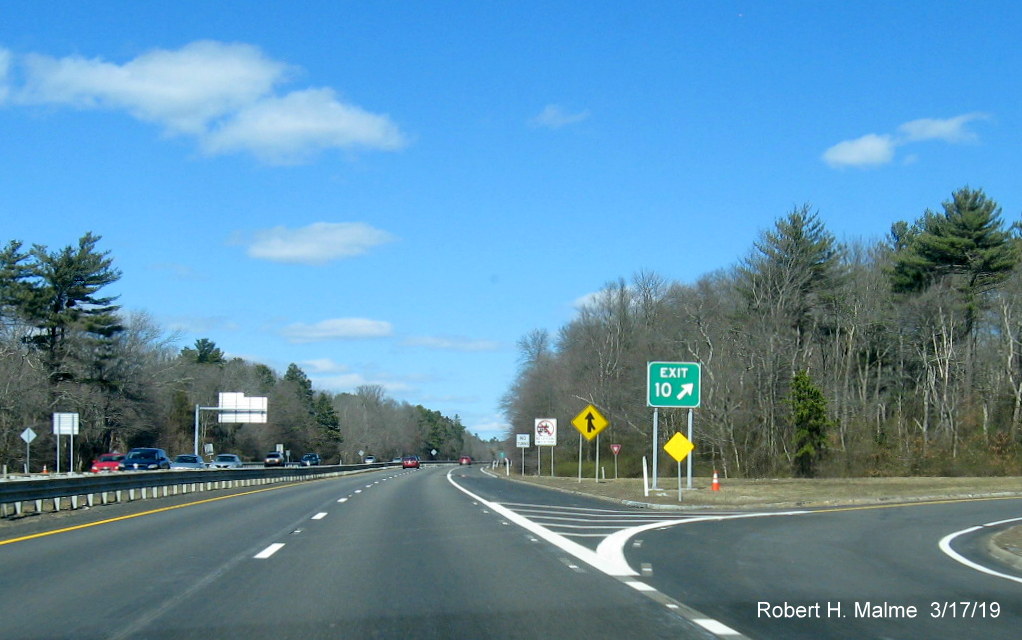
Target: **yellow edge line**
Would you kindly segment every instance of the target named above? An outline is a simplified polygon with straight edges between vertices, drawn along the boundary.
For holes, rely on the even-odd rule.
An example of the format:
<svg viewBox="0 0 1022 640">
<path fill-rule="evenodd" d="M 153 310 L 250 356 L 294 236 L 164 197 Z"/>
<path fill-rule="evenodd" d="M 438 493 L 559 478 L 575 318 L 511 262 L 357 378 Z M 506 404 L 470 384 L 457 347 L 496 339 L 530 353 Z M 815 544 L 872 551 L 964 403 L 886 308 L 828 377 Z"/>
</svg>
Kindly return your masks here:
<svg viewBox="0 0 1022 640">
<path fill-rule="evenodd" d="M 275 490 L 293 485 L 297 483 L 287 483 L 282 485 L 222 496 L 155 509 L 142 512 L 59 529 L 29 535 L 0 541 L 0 546 L 14 543 L 73 531 L 154 514 L 197 505 Z"/>
</svg>

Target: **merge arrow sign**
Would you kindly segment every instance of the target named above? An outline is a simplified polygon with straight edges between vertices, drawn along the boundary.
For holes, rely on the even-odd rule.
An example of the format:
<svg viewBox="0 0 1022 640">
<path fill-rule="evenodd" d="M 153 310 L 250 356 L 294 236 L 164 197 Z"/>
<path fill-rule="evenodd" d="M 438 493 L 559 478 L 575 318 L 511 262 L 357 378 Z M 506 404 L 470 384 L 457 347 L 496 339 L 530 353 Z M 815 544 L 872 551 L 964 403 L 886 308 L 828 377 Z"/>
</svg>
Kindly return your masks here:
<svg viewBox="0 0 1022 640">
<path fill-rule="evenodd" d="M 571 421 L 573 426 L 588 440 L 591 440 L 610 424 L 594 406 L 590 405 L 584 409 Z"/>
</svg>

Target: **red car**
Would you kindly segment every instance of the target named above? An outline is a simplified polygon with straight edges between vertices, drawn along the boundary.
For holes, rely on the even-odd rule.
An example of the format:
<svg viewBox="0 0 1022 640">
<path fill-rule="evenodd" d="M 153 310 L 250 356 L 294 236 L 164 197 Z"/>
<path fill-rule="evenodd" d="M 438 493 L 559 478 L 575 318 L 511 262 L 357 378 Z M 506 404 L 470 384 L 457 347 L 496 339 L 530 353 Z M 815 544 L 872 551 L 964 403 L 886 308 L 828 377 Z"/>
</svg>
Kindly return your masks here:
<svg viewBox="0 0 1022 640">
<path fill-rule="evenodd" d="M 420 468 L 420 459 L 416 456 L 404 456 L 402 459 L 402 468 Z"/>
<path fill-rule="evenodd" d="M 119 467 L 119 463 L 125 456 L 125 454 L 116 453 L 111 453 L 103 454 L 98 458 L 92 461 L 90 471 L 94 473 L 104 472 L 117 471 Z"/>
<path fill-rule="evenodd" d="M 470 456 L 464 455 L 459 458 L 459 465 L 471 465 L 472 463 L 472 459 Z"/>
</svg>

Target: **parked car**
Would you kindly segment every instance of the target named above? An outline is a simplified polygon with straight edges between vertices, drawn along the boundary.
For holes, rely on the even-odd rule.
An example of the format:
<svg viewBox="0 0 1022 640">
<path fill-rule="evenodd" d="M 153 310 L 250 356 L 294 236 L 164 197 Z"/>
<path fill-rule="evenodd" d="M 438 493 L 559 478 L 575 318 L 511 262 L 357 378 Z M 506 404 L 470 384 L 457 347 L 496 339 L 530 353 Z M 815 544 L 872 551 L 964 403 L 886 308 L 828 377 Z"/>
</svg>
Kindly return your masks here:
<svg viewBox="0 0 1022 640">
<path fill-rule="evenodd" d="M 95 473 L 116 471 L 119 470 L 119 463 L 126 455 L 114 452 L 103 454 L 93 460 L 90 469 L 91 472 Z"/>
<path fill-rule="evenodd" d="M 171 462 L 165 450 L 157 448 L 134 448 L 128 452 L 124 458 L 118 464 L 119 470 L 137 471 L 148 470 L 156 470 L 169 469 Z"/>
<path fill-rule="evenodd" d="M 419 457 L 413 455 L 411 456 L 404 456 L 402 459 L 402 468 L 415 468 L 417 469 L 421 467 L 421 465 Z"/>
<path fill-rule="evenodd" d="M 272 451 L 267 453 L 264 459 L 264 467 L 280 466 L 281 467 L 285 466 L 286 461 L 283 452 Z"/>
<path fill-rule="evenodd" d="M 243 468 L 244 464 L 238 455 L 234 454 L 218 454 L 210 464 L 210 467 L 216 469 L 226 469 Z"/>
<path fill-rule="evenodd" d="M 472 459 L 470 456 L 466 455 L 462 455 L 459 459 L 459 465 L 471 465 L 472 463 Z"/>
<path fill-rule="evenodd" d="M 173 470 L 177 469 L 188 470 L 201 470 L 208 467 L 201 455 L 191 454 L 182 454 L 175 457 L 171 462 L 170 468 Z"/>
<path fill-rule="evenodd" d="M 308 453 L 303 455 L 299 463 L 303 466 L 317 466 L 323 463 L 319 454 L 313 453 Z"/>
</svg>

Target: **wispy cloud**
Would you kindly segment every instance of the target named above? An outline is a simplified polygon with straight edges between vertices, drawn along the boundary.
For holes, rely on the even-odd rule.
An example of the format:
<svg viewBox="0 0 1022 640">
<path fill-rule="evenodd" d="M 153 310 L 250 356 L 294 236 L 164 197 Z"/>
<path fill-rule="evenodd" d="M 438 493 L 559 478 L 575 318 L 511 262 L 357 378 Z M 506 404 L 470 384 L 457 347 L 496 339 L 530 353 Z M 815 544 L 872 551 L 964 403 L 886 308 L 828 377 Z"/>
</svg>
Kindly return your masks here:
<svg viewBox="0 0 1022 640">
<path fill-rule="evenodd" d="M 872 166 L 890 163 L 893 158 L 896 145 L 896 141 L 889 135 L 868 134 L 859 138 L 841 142 L 824 151 L 823 158 L 826 163 L 833 167 L 846 166 Z"/>
<path fill-rule="evenodd" d="M 572 113 L 555 104 L 549 104 L 541 112 L 529 121 L 532 126 L 553 129 L 558 129 L 573 124 L 581 122 L 589 118 L 590 112 L 586 110 Z"/>
<path fill-rule="evenodd" d="M 937 140 L 954 144 L 978 142 L 978 135 L 967 128 L 968 124 L 977 120 L 987 119 L 988 115 L 981 113 L 970 113 L 946 119 L 933 119 L 927 118 L 910 121 L 898 126 L 897 135 L 871 133 L 855 139 L 839 142 L 823 152 L 822 159 L 832 167 L 872 167 L 891 163 L 894 159 L 897 148 L 913 143 L 932 140 Z M 917 154 L 912 154 L 907 161 L 915 161 Z"/>
<path fill-rule="evenodd" d="M 0 48 L 0 105 L 5 102 L 9 92 L 8 83 L 8 77 L 10 72 L 11 60 L 11 55 L 8 50 Z"/>
<path fill-rule="evenodd" d="M 386 337 L 392 335 L 393 329 L 391 323 L 384 321 L 361 318 L 338 318 L 324 320 L 313 324 L 297 323 L 289 325 L 281 330 L 281 334 L 292 343 L 304 343 L 325 341 L 376 338 Z"/>
<path fill-rule="evenodd" d="M 293 264 L 321 265 L 332 261 L 362 255 L 377 246 L 394 241 L 396 237 L 387 232 L 359 222 L 331 223 L 319 222 L 300 228 L 292 229 L 282 226 L 257 231 L 247 236 L 238 233 L 232 240 L 233 244 L 247 244 L 247 254 L 253 258 Z"/>
<path fill-rule="evenodd" d="M 166 134 L 194 136 L 204 151 L 210 154 L 249 152 L 268 164 L 292 163 L 309 159 L 321 150 L 355 148 L 393 150 L 405 146 L 405 137 L 387 116 L 374 114 L 342 101 L 332 88 L 312 88 L 279 95 L 275 92 L 295 74 L 293 66 L 268 58 L 256 47 L 248 44 L 196 41 L 176 50 L 156 49 L 121 64 L 78 56 L 60 58 L 39 54 L 28 54 L 19 58 L 26 79 L 21 87 L 9 87 L 11 102 L 28 105 L 43 104 L 125 111 L 134 118 L 162 126 Z M 8 69 L 13 65 L 10 53 L 0 51 L 0 72 L 6 55 Z M 4 85 L 0 74 L 0 92 Z"/>
<path fill-rule="evenodd" d="M 470 352 L 495 351 L 501 347 L 497 341 L 473 339 L 458 337 L 447 337 L 425 336 L 423 337 L 415 337 L 407 339 L 404 344 L 408 346 L 421 347 L 431 349 Z"/>
</svg>

